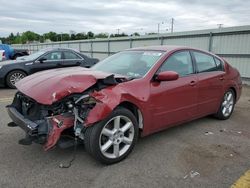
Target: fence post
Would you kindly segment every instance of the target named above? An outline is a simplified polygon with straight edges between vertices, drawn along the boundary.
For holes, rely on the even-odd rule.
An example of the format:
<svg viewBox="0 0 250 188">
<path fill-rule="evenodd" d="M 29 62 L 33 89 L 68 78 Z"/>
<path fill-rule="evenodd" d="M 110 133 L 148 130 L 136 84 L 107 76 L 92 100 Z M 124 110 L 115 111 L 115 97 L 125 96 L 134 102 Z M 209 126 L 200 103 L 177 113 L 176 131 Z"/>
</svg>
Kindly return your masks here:
<svg viewBox="0 0 250 188">
<path fill-rule="evenodd" d="M 164 37 L 162 35 L 161 40 L 161 45 L 163 45 L 163 43 Z"/>
<path fill-rule="evenodd" d="M 108 57 L 110 54 L 110 40 L 108 38 Z"/>
<path fill-rule="evenodd" d="M 212 52 L 211 51 L 212 49 L 212 45 L 213 39 L 212 41 L 213 37 L 213 33 L 211 31 L 209 34 L 209 42 L 208 51 Z"/>
<path fill-rule="evenodd" d="M 81 51 L 81 43 L 80 41 L 78 45 L 80 46 L 78 46 L 80 53 Z"/>
<path fill-rule="evenodd" d="M 90 50 L 91 54 L 92 59 L 93 57 L 93 42 L 94 41 L 90 40 L 91 48 Z"/>
</svg>

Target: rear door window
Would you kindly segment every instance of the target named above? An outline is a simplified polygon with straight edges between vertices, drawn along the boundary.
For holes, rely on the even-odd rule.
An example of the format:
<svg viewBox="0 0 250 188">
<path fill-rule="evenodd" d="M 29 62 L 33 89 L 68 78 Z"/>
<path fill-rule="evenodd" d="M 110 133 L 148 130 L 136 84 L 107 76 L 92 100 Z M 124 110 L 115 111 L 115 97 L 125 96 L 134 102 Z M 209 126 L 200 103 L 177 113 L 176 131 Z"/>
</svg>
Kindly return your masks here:
<svg viewBox="0 0 250 188">
<path fill-rule="evenodd" d="M 67 60 L 72 60 L 81 59 L 79 56 L 72 52 L 65 51 L 64 54 L 64 58 Z"/>
<path fill-rule="evenodd" d="M 223 68 L 223 62 L 217 58 L 215 56 L 214 58 L 217 68 L 217 70 L 221 71 L 225 70 Z"/>
<path fill-rule="evenodd" d="M 199 72 L 204 72 L 217 71 L 218 69 L 218 68 L 215 61 L 214 57 L 210 55 L 200 52 L 198 52 L 194 51 L 193 53 L 196 63 L 198 71 Z"/>
</svg>

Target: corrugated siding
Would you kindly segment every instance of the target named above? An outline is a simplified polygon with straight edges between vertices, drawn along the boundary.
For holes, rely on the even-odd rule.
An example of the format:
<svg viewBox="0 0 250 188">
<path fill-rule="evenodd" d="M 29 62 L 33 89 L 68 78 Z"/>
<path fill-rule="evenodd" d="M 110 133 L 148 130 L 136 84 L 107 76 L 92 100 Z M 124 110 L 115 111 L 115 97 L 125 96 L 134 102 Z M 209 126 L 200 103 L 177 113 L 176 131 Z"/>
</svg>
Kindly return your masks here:
<svg viewBox="0 0 250 188">
<path fill-rule="evenodd" d="M 249 78 L 250 78 L 250 58 L 223 58 L 227 60 L 229 64 L 238 69 L 242 77 Z"/>
<path fill-rule="evenodd" d="M 186 46 L 190 47 L 197 48 L 205 50 L 208 50 L 209 44 L 209 37 L 201 37 L 193 38 L 195 37 L 190 38 L 192 37 L 189 37 L 185 38 L 176 38 L 170 39 L 172 38 L 166 39 L 165 38 L 163 44 L 166 45 L 175 45 Z"/>
<path fill-rule="evenodd" d="M 210 46 L 212 53 L 220 54 L 226 58 L 228 62 L 238 69 L 243 77 L 250 78 L 250 26 L 240 26 L 242 27 L 223 28 L 219 30 L 218 29 L 212 30 L 207 30 L 184 32 L 163 35 L 145 36 L 133 38 L 129 37 L 125 38 L 120 38 L 100 39 L 92 40 L 70 41 L 57 42 L 53 43 L 13 45 L 13 47 L 20 49 L 29 49 L 31 53 L 32 53 L 44 48 L 58 47 L 73 48 L 85 53 L 86 55 L 91 56 L 97 58 L 101 60 L 105 58 L 109 55 L 115 52 L 121 51 L 128 48 L 132 47 L 136 47 L 158 45 L 162 44 L 165 45 L 178 45 L 192 47 L 201 49 L 205 50 L 209 50 Z M 210 37 L 212 32 L 212 37 Z"/>
<path fill-rule="evenodd" d="M 160 39 L 158 40 L 159 39 L 156 39 L 152 40 L 134 40 L 132 43 L 132 47 L 138 47 L 147 46 L 151 46 L 160 45 L 161 43 Z"/>
<path fill-rule="evenodd" d="M 130 41 L 117 41 L 119 42 L 114 41 L 110 41 L 110 51 L 112 52 L 116 52 L 121 51 L 125 49 L 129 49 L 130 47 Z"/>
<path fill-rule="evenodd" d="M 212 48 L 212 52 L 214 52 L 220 54 L 250 54 L 250 34 L 241 34 L 239 35 L 231 35 L 219 36 L 215 36 L 213 37 Z"/>
</svg>

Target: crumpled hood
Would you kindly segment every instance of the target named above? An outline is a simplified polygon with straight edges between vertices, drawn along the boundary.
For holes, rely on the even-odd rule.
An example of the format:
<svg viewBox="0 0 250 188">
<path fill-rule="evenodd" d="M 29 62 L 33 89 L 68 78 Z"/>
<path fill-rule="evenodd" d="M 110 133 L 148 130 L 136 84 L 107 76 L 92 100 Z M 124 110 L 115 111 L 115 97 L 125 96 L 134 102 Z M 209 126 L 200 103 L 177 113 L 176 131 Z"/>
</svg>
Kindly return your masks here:
<svg viewBox="0 0 250 188">
<path fill-rule="evenodd" d="M 70 68 L 66 68 L 56 69 L 45 71 L 40 72 L 27 77 L 17 82 L 16 86 L 19 91 L 33 99 L 42 104 L 49 105 L 71 94 L 76 93 L 80 93 L 84 91 L 95 84 L 98 79 L 103 79 L 113 74 L 108 73 L 97 71 L 95 71 L 88 69 L 80 67 L 74 67 Z"/>
</svg>

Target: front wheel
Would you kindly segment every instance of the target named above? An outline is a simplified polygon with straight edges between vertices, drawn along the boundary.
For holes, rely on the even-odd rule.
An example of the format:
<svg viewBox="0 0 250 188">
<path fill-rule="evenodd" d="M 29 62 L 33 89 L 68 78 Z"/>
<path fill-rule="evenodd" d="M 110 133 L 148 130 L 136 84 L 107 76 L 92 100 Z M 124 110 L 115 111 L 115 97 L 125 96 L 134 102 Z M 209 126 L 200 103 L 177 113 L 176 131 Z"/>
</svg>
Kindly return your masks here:
<svg viewBox="0 0 250 188">
<path fill-rule="evenodd" d="M 231 115 L 234 109 L 235 103 L 235 94 L 233 90 L 231 89 L 229 89 L 224 95 L 224 96 L 219 109 L 217 113 L 214 115 L 219 119 L 224 120 L 228 119 Z"/>
<path fill-rule="evenodd" d="M 124 108 L 116 108 L 111 114 L 111 115 L 104 120 L 88 128 L 85 133 L 85 147 L 88 153 L 90 153 L 94 158 L 103 163 L 108 164 L 112 164 L 120 161 L 127 157 L 132 150 L 137 140 L 138 134 L 138 124 L 136 119 L 132 112 Z"/>
</svg>

